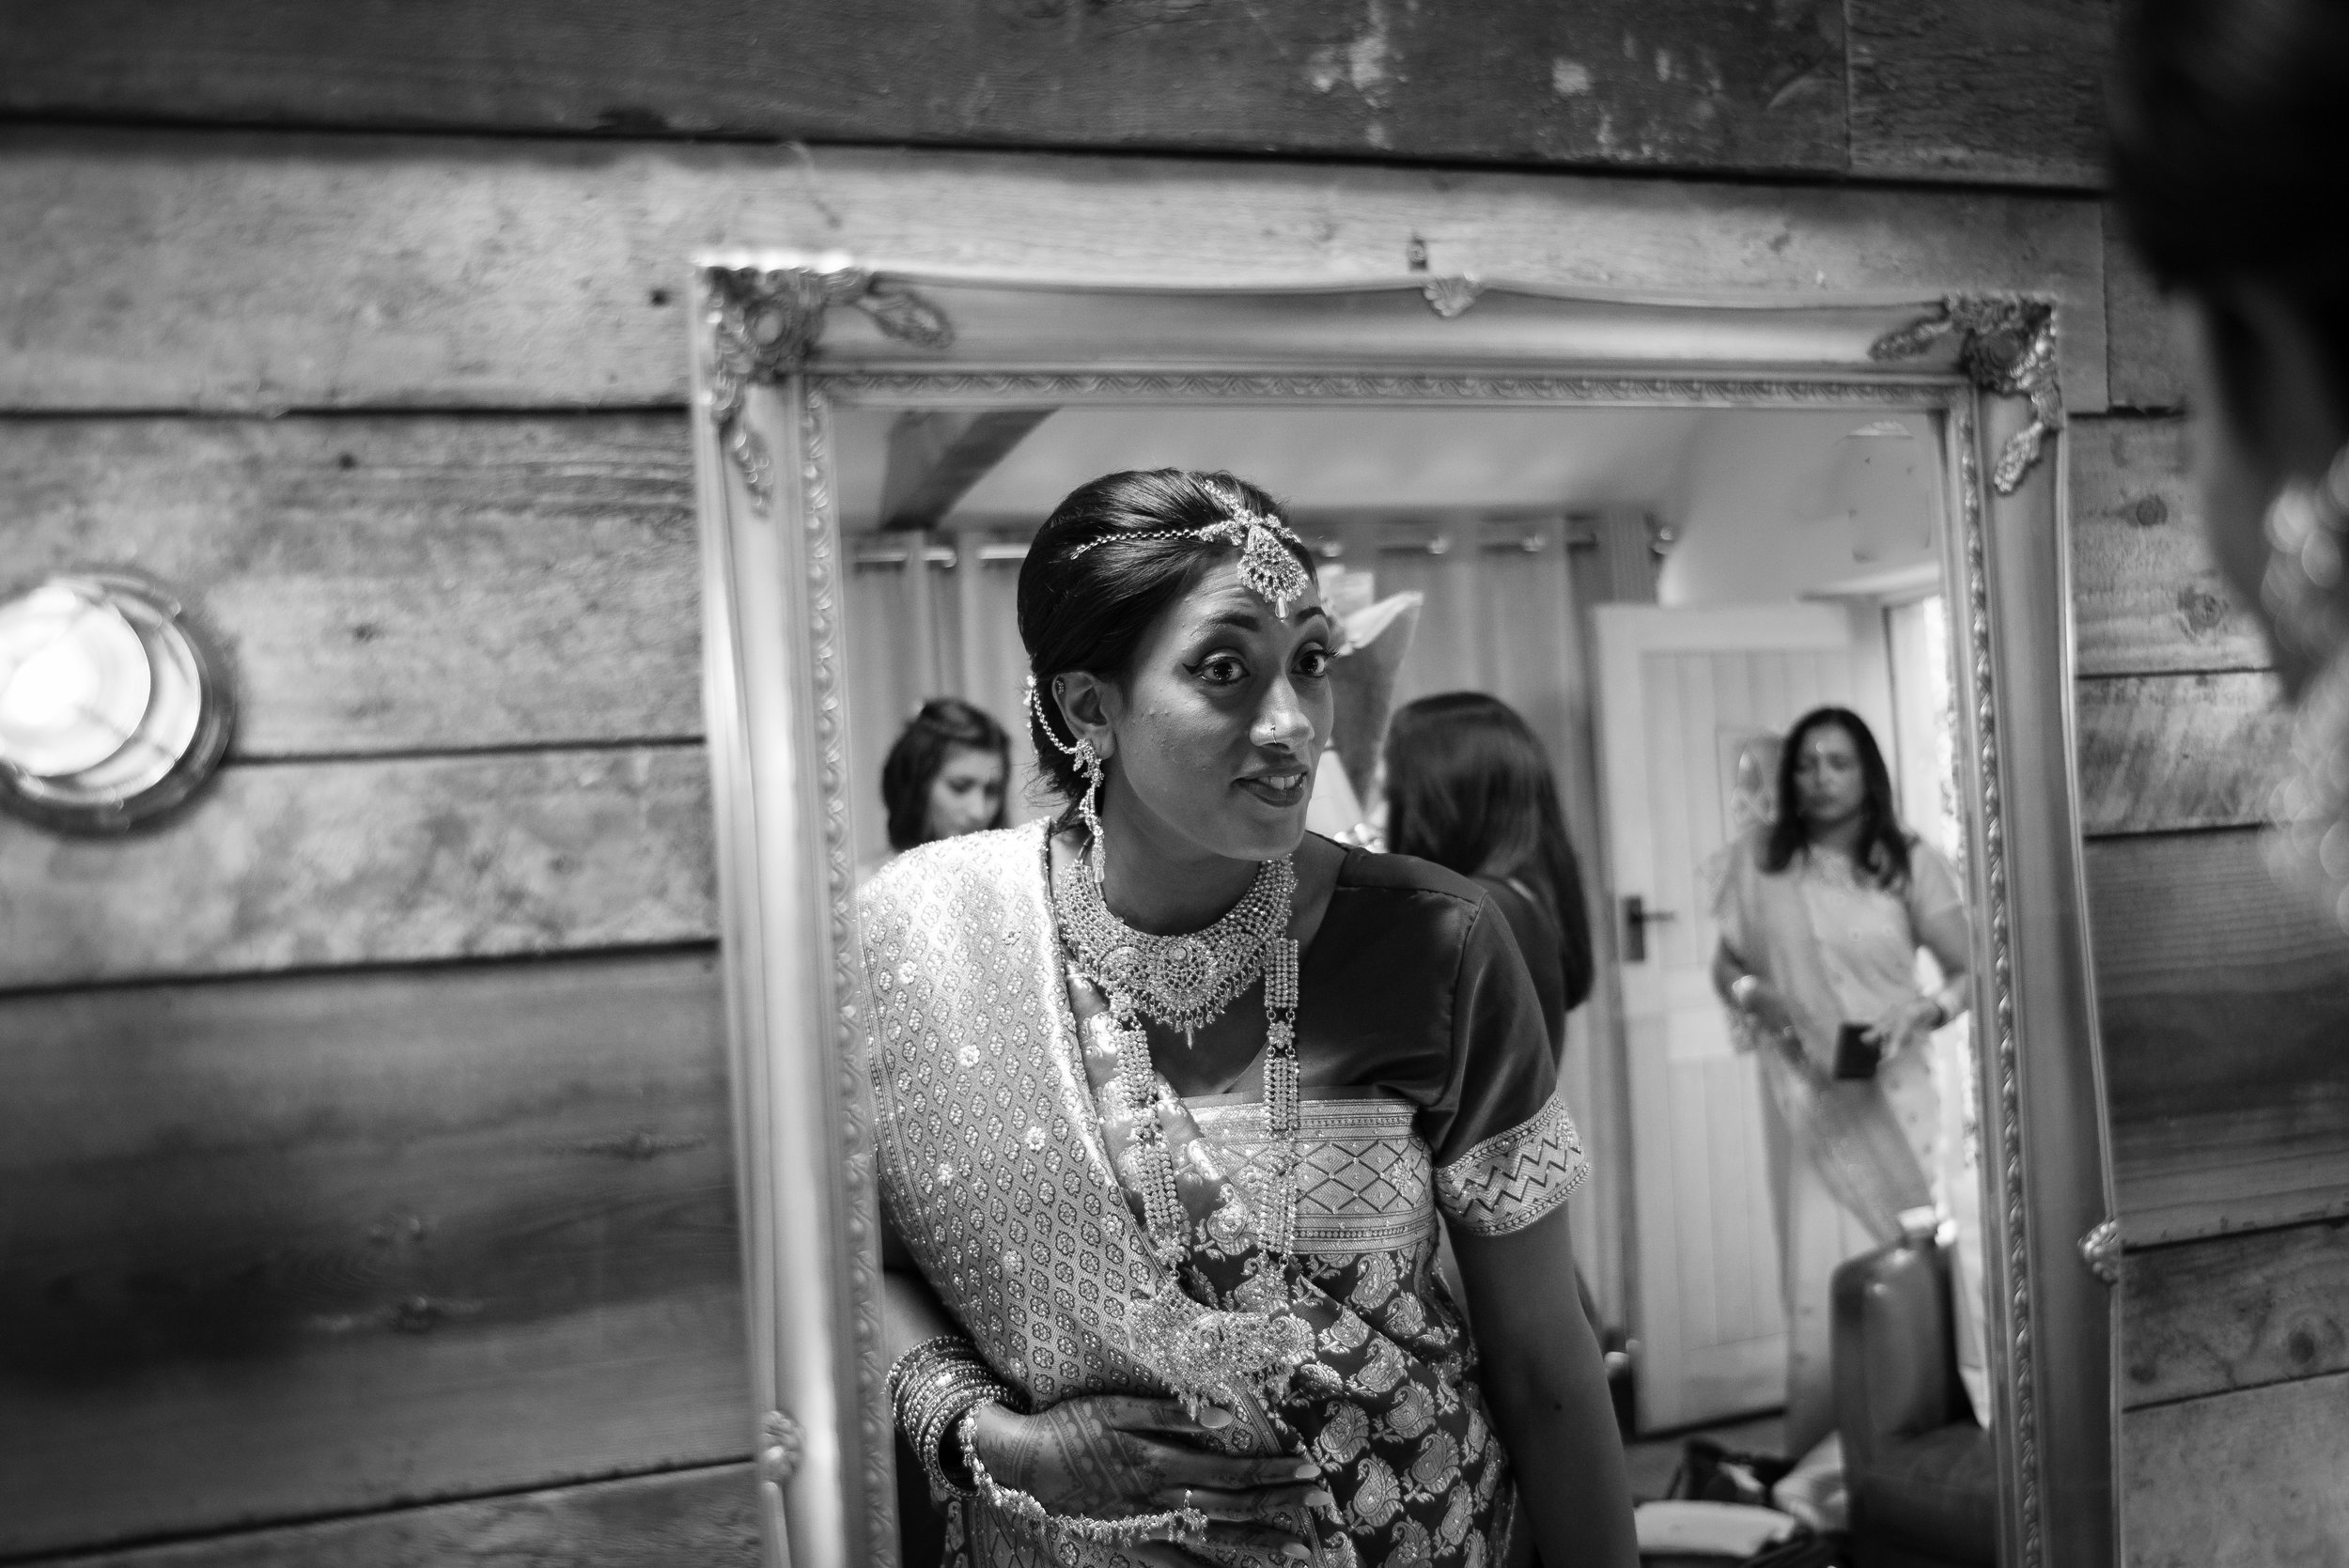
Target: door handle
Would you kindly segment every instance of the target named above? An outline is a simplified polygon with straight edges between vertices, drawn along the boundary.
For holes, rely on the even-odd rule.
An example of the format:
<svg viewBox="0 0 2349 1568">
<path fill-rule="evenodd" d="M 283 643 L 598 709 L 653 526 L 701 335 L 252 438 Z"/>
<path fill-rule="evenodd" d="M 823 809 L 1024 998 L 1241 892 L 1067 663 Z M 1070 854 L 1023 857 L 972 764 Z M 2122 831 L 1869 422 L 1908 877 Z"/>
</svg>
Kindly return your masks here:
<svg viewBox="0 0 2349 1568">
<path fill-rule="evenodd" d="M 1642 895 L 1632 894 L 1623 898 L 1626 933 L 1624 959 L 1627 962 L 1645 962 L 1647 957 L 1646 928 L 1649 924 L 1674 921 L 1677 917 L 1674 911 L 1647 909 Z"/>
</svg>

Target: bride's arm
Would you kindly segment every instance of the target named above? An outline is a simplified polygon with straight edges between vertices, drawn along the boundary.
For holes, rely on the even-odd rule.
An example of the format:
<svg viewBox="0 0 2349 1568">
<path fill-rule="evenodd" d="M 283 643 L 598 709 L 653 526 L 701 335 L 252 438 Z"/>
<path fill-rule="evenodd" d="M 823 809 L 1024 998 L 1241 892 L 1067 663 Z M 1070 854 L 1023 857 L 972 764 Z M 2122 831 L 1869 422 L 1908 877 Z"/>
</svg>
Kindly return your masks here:
<svg viewBox="0 0 2349 1568">
<path fill-rule="evenodd" d="M 887 1359 L 892 1365 L 912 1346 L 941 1335 L 961 1333 L 916 1268 L 911 1256 L 885 1214 L 881 1218 L 881 1247 L 883 1272 L 883 1341 Z"/>
<path fill-rule="evenodd" d="M 1530 1226 L 1499 1235 L 1479 1235 L 1460 1226 L 1450 1227 L 1481 1362 L 1480 1382 L 1517 1481 L 1518 1498 L 1544 1561 L 1584 1568 L 1636 1568 L 1638 1557 L 1627 1473 L 1596 1339 L 1580 1305 L 1569 1238 L 1567 1208 L 1562 1203 Z"/>
<path fill-rule="evenodd" d="M 1294 1457 L 1249 1458 L 1221 1453 L 1203 1442 L 1207 1429 L 1173 1400 L 1124 1395 L 1075 1396 L 1045 1410 L 1023 1415 L 1002 1404 L 988 1405 L 979 1414 L 972 1437 L 990 1473 L 1002 1483 L 1035 1496 L 1056 1514 L 1112 1516 L 1178 1508 L 1187 1502 L 1206 1514 L 1221 1541 L 1272 1548 L 1295 1557 L 1305 1548 L 1284 1530 L 1261 1522 L 1297 1506 L 1327 1502 L 1317 1466 Z M 936 1297 L 884 1214 L 882 1235 L 885 1344 L 892 1361 L 924 1341 L 964 1332 Z M 1190 1568 L 1200 1560 L 1170 1545 L 1147 1541 L 1128 1547 L 1128 1554 L 1160 1568 Z"/>
</svg>

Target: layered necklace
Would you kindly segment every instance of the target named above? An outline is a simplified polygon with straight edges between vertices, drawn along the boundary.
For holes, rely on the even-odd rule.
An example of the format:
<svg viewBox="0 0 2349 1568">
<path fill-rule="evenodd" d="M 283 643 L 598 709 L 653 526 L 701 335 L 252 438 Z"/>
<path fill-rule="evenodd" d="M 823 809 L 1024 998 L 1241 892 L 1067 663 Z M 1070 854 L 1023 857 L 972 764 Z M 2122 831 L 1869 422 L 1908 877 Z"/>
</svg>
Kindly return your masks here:
<svg viewBox="0 0 2349 1568">
<path fill-rule="evenodd" d="M 1118 1061 L 1117 1087 L 1135 1127 L 1132 1158 L 1154 1252 L 1171 1267 L 1188 1254 L 1191 1226 L 1181 1203 L 1159 1110 L 1178 1100 L 1152 1063 L 1144 1019 L 1183 1033 L 1188 1049 L 1197 1030 L 1215 1018 L 1261 976 L 1268 1032 L 1264 1078 L 1268 1130 L 1277 1148 L 1269 1202 L 1272 1212 L 1256 1216 L 1257 1239 L 1270 1251 L 1286 1253 L 1294 1241 L 1299 1126 L 1296 1027 L 1299 1001 L 1299 943 L 1287 934 L 1297 884 L 1291 858 L 1262 862 L 1249 890 L 1228 913 L 1200 932 L 1159 936 L 1137 931 L 1109 910 L 1096 877 L 1082 873 L 1053 878 L 1054 904 L 1070 968 L 1106 995 L 1108 1011 L 1096 1025 L 1109 1030 Z"/>
</svg>

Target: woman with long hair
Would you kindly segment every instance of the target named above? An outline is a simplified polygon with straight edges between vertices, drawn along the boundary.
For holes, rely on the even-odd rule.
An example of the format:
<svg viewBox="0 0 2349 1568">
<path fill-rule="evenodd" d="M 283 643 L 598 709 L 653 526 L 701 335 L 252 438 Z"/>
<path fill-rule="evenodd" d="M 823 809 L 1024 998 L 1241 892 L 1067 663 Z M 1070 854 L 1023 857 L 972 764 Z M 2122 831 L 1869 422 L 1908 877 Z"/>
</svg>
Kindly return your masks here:
<svg viewBox="0 0 2349 1568">
<path fill-rule="evenodd" d="M 1476 884 L 1414 860 L 1345 847 L 1304 831 L 1307 797 L 1330 728 L 1332 630 L 1305 550 L 1267 494 L 1226 474 L 1165 470 L 1111 474 L 1073 491 L 1042 526 L 1022 567 L 1018 599 L 1037 754 L 1070 807 L 1055 820 L 928 844 L 899 858 L 863 890 L 861 909 L 897 1419 L 948 1511 L 949 1559 L 974 1563 L 1500 1564 L 1517 1529 L 1550 1560 L 1630 1568 L 1636 1558 L 1626 1480 L 1595 1343 L 1575 1296 L 1563 1201 L 1585 1171 L 1538 1006 L 1498 914 Z M 1439 1222 L 1455 1240 L 1475 1335 L 1431 1266 Z"/>
<path fill-rule="evenodd" d="M 881 785 L 891 850 L 901 852 L 931 841 L 1004 826 L 1010 738 L 1001 724 L 981 707 L 957 698 L 941 696 L 923 703 L 892 747 L 883 764 Z"/>
<path fill-rule="evenodd" d="M 1714 908 L 1721 928 L 1712 980 L 1763 1065 L 1766 1141 L 1779 1234 L 1788 1336 L 1787 1451 L 1804 1455 L 1834 1430 L 1829 1286 L 1838 1263 L 1901 1236 L 1903 1214 L 1932 1205 L 1940 1105 L 1925 1042 L 1968 1007 L 1970 935 L 1959 880 L 1949 862 L 1899 822 L 1890 773 L 1868 725 L 1847 708 L 1823 706 L 1801 717 L 1785 738 L 1779 759 L 1775 818 L 1729 846 Z M 1920 990 L 1919 950 L 1932 954 L 1943 981 L 1937 991 Z"/>
<path fill-rule="evenodd" d="M 2349 191 L 2349 12 L 2341 0 L 2137 0 L 2122 9 L 2111 91 L 2113 183 L 2128 233 L 2170 297 L 2187 350 L 2194 459 L 2203 523 L 2221 571 L 2265 628 L 2287 699 L 2297 710 L 2292 768 L 2277 797 L 2276 862 L 2290 881 L 2308 886 L 2344 932 L 2349 925 L 2349 273 L 2339 237 Z"/>
<path fill-rule="evenodd" d="M 1579 864 L 1564 827 L 1555 778 L 1542 743 L 1514 707 L 1485 692 L 1460 691 L 1423 697 L 1398 708 L 1389 724 L 1382 761 L 1388 848 L 1427 861 L 1476 880 L 1505 916 L 1527 963 L 1553 1046 L 1563 1050 L 1564 1016 L 1589 997 L 1594 976 L 1592 939 Z"/>
</svg>

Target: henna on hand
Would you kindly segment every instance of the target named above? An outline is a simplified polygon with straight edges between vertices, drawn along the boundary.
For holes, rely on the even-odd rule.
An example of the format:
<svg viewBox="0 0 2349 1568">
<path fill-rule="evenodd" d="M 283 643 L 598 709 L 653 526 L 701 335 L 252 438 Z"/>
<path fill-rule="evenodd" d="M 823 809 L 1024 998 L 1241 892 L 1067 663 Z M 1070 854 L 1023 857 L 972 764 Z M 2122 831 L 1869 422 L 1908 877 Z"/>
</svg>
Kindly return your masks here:
<svg viewBox="0 0 2349 1568">
<path fill-rule="evenodd" d="M 1173 1401 L 1104 1394 L 1073 1398 L 1030 1417 L 995 1405 L 983 1412 L 971 1436 L 980 1461 L 999 1484 L 1025 1492 L 1054 1514 L 1113 1519 L 1190 1506 L 1208 1516 L 1215 1536 L 1263 1542 L 1298 1539 L 1283 1523 L 1327 1500 L 1317 1466 L 1294 1456 L 1249 1457 L 1220 1452 L 1183 1440 L 1206 1430 Z"/>
</svg>

